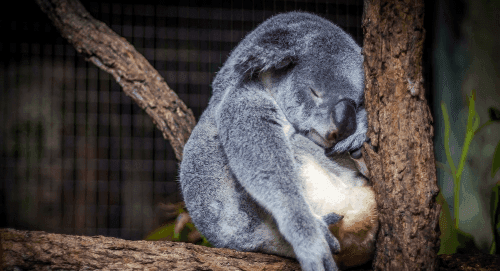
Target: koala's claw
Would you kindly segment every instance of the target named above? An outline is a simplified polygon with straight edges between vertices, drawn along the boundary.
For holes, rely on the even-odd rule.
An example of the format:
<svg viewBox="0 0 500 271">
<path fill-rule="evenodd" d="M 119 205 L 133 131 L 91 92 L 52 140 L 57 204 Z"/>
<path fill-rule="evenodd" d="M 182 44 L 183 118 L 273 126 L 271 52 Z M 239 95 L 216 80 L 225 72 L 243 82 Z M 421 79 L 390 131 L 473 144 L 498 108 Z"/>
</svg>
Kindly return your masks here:
<svg viewBox="0 0 500 271">
<path fill-rule="evenodd" d="M 325 253 L 316 258 L 312 257 L 308 257 L 302 258 L 298 257 L 298 259 L 301 265 L 301 269 L 304 271 L 337 271 L 339 270 L 331 254 L 332 253 Z"/>
<path fill-rule="evenodd" d="M 307 254 L 301 255 L 297 255 L 297 259 L 300 263 L 302 270 L 307 271 L 335 271 L 339 270 L 334 260 L 331 252 L 327 250 L 323 250 L 317 251 L 318 247 L 311 247 Z M 312 253 L 310 252 L 320 252 L 318 253 Z M 321 244 L 316 244 L 319 245 Z"/>
<path fill-rule="evenodd" d="M 358 149 L 354 151 L 350 152 L 350 154 L 353 159 L 357 159 L 361 158 L 362 154 L 361 148 Z"/>
<path fill-rule="evenodd" d="M 339 270 L 333 259 L 330 254 L 330 256 L 329 257 L 325 257 L 319 262 L 315 262 L 310 259 L 304 261 L 300 261 L 301 265 L 301 269 L 304 271 L 337 271 Z"/>
<path fill-rule="evenodd" d="M 361 158 L 363 154 L 362 149 L 363 145 L 361 145 L 358 149 L 350 151 L 350 156 L 354 159 L 359 159 Z M 371 140 L 367 135 L 365 142 L 369 144 L 369 145 L 373 150 L 373 146 L 371 144 Z"/>
<path fill-rule="evenodd" d="M 303 236 L 303 241 L 293 245 L 295 254 L 301 265 L 302 270 L 312 271 L 321 270 L 327 270 L 329 271 L 338 269 L 332 254 L 338 254 L 340 251 L 340 243 L 331 233 L 325 220 L 329 222 L 337 222 L 341 220 L 342 216 L 332 213 L 322 217 L 322 219 L 317 219 L 316 222 L 317 227 L 315 233 L 307 236 Z"/>
</svg>

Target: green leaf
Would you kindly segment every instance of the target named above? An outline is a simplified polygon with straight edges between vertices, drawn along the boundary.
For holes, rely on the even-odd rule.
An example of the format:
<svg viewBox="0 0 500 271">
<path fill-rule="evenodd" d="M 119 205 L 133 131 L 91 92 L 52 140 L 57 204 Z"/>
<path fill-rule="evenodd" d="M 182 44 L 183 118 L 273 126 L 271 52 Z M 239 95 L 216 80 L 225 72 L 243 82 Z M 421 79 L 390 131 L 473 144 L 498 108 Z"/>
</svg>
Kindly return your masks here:
<svg viewBox="0 0 500 271">
<path fill-rule="evenodd" d="M 445 164 L 438 161 L 436 161 L 436 167 L 441 169 L 448 173 L 452 178 L 453 176 L 453 175 L 451 171 L 450 167 Z"/>
<path fill-rule="evenodd" d="M 498 170 L 500 169 L 500 141 L 499 141 L 496 146 L 493 158 L 492 165 L 491 177 L 493 178 Z"/>
<path fill-rule="evenodd" d="M 150 233 L 145 239 L 146 240 L 155 241 L 162 240 L 186 242 L 188 241 L 187 235 L 196 228 L 195 227 L 192 223 L 187 223 L 183 229 L 182 230 L 180 234 L 176 234 L 174 231 L 175 227 L 175 222 L 164 225 L 162 226 L 161 226 Z"/>
<path fill-rule="evenodd" d="M 500 253 L 500 182 L 496 182 L 498 183 L 494 186 L 492 190 L 491 205 L 491 215 L 493 234 L 493 241 L 490 250 L 490 254 L 493 254 Z"/>
<path fill-rule="evenodd" d="M 445 135 L 444 140 L 445 146 L 445 151 L 447 159 L 450 169 L 453 174 L 451 175 L 455 175 L 456 171 L 456 169 L 453 161 L 451 155 L 450 146 L 449 148 L 450 128 L 449 115 L 448 115 L 446 107 L 444 102 L 442 100 L 441 104 L 445 125 Z"/>
<path fill-rule="evenodd" d="M 479 125 L 479 117 L 475 109 L 475 98 L 476 100 L 475 90 L 472 90 L 472 94 L 469 98 L 469 109 L 467 123 L 467 128 L 461 155 L 455 176 L 455 185 L 459 185 L 459 181 L 461 177 L 462 172 L 464 168 L 467 155 L 470 144 L 473 138 L 474 134 L 477 129 Z"/>
<path fill-rule="evenodd" d="M 453 226 L 453 222 L 448 205 L 441 192 L 437 196 L 436 200 L 439 205 L 440 203 L 442 207 L 439 219 L 439 225 L 441 234 L 440 237 L 441 240 L 438 255 L 445 254 L 454 254 L 460 251 L 466 251 L 470 249 L 475 246 L 473 241 L 473 237 L 469 234 L 457 229 Z"/>
<path fill-rule="evenodd" d="M 202 243 L 200 245 L 208 247 L 212 247 L 214 246 L 210 243 L 209 242 L 203 235 L 202 238 Z"/>
<path fill-rule="evenodd" d="M 474 111 L 475 115 L 473 119 L 474 119 L 474 123 L 472 129 L 472 131 L 477 131 L 478 127 L 479 127 L 480 119 L 479 115 L 475 112 Z"/>
<path fill-rule="evenodd" d="M 172 223 L 160 227 L 156 229 L 149 235 L 144 239 L 146 240 L 173 240 L 174 231 L 175 225 L 176 224 Z"/>
</svg>

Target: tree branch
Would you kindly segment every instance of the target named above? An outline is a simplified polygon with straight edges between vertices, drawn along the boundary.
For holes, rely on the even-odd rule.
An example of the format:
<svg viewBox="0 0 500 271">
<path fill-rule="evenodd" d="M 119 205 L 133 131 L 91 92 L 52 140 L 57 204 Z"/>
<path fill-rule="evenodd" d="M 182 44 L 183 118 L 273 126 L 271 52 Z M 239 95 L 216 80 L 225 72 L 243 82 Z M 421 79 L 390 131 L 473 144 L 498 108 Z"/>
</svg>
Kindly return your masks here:
<svg viewBox="0 0 500 271">
<path fill-rule="evenodd" d="M 10 229 L 0 229 L 1 242 L 3 249 L 3 262 L 0 266 L 10 270 L 52 270 L 56 269 L 79 270 L 195 270 L 300 270 L 300 264 L 294 260 L 271 255 L 238 251 L 220 248 L 212 248 L 186 243 L 163 241 L 129 241 L 111 237 L 97 236 L 92 237 L 47 233 L 39 231 L 22 231 Z"/>
<path fill-rule="evenodd" d="M 300 264 L 292 259 L 259 253 L 243 252 L 228 249 L 204 247 L 187 243 L 180 243 L 165 241 L 129 241 L 111 237 L 97 236 L 90 237 L 48 233 L 37 231 L 22 231 L 10 229 L 0 229 L 0 270 L 45 270 L 55 270 L 59 269 L 70 270 L 170 270 L 244 270 L 249 271 L 300 270 Z M 500 255 L 476 254 L 457 254 L 453 255 L 440 255 L 440 271 L 463 270 L 497 270 L 500 265 Z M 365 271 L 365 269 L 356 269 L 355 271 Z"/>
<path fill-rule="evenodd" d="M 46 13 L 60 32 L 63 37 L 90 61 L 103 70 L 111 74 L 122 87 L 124 92 L 152 117 L 154 123 L 162 132 L 164 137 L 170 141 L 177 159 L 182 161 L 182 150 L 195 124 L 195 119 L 192 112 L 166 83 L 160 75 L 149 63 L 131 44 L 111 30 L 107 25 L 93 18 L 77 0 L 36 0 L 42 11 Z"/>
</svg>

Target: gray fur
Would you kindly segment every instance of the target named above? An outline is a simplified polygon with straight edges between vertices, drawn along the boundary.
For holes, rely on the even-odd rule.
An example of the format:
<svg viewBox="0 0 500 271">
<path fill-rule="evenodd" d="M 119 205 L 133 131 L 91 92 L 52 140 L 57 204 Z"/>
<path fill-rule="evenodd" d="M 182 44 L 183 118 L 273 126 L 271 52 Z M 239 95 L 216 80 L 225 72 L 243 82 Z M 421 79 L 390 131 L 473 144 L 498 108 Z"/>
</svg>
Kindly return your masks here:
<svg viewBox="0 0 500 271">
<path fill-rule="evenodd" d="M 363 107 L 363 93 L 364 83 L 361 49 L 350 36 L 329 21 L 308 13 L 292 12 L 274 16 L 260 25 L 235 48 L 213 82 L 213 95 L 185 147 L 180 170 L 180 181 L 185 202 L 195 225 L 213 245 L 245 251 L 258 251 L 296 257 L 304 270 L 338 270 L 331 254 L 340 251 L 339 241 L 331 235 L 325 222 L 332 223 L 343 217 L 325 212 L 306 192 L 307 180 L 303 176 L 305 165 L 312 161 L 334 187 L 365 185 L 365 181 L 356 171 L 332 162 L 324 153 L 343 153 L 359 149 L 366 138 L 366 113 Z M 331 191 L 333 196 L 336 189 L 325 188 L 325 192 Z"/>
</svg>

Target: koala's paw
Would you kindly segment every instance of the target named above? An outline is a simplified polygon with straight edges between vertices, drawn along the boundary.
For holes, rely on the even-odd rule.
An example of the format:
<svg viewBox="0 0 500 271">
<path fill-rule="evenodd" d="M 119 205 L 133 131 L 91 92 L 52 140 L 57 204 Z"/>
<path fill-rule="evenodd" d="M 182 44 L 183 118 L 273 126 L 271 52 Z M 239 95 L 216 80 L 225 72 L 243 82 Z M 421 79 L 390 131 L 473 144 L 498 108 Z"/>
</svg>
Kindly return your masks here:
<svg viewBox="0 0 500 271">
<path fill-rule="evenodd" d="M 352 152 L 350 153 L 354 153 L 355 157 L 356 155 L 361 156 L 361 152 L 359 151 L 363 145 L 363 143 L 367 141 L 367 139 L 366 135 L 362 134 L 356 134 L 352 135 L 346 139 L 337 143 L 337 144 L 332 147 L 325 149 L 325 154 L 326 156 L 330 156 L 336 153 L 343 153 L 347 151 Z"/>
<path fill-rule="evenodd" d="M 300 262 L 302 270 L 307 271 L 335 271 L 339 270 L 333 258 L 332 253 L 336 254 L 340 252 L 340 245 L 337 239 L 330 232 L 325 222 L 318 220 L 317 224 L 321 234 L 315 238 L 311 238 L 304 243 L 308 244 L 300 244 L 298 248 L 294 250 L 298 261 Z"/>
<path fill-rule="evenodd" d="M 343 219 L 344 216 L 336 214 L 337 213 L 332 212 L 332 213 L 325 215 L 322 218 L 323 221 L 328 225 L 336 224 L 338 222 Z"/>
</svg>

